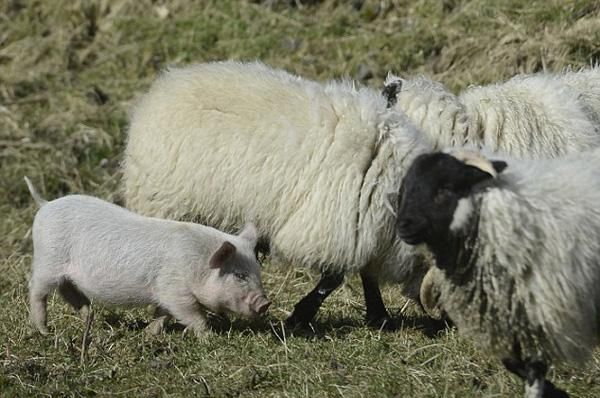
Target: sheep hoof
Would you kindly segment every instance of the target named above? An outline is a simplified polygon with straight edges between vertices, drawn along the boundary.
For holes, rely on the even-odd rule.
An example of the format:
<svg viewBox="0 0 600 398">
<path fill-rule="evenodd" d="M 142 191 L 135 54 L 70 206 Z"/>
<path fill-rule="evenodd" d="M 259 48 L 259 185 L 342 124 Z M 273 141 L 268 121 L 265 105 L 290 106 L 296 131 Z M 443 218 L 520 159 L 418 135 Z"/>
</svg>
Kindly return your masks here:
<svg viewBox="0 0 600 398">
<path fill-rule="evenodd" d="M 396 321 L 394 321 L 388 314 L 383 316 L 371 317 L 367 317 L 366 322 L 367 326 L 374 329 L 381 330 L 390 331 L 394 331 L 398 329 L 398 325 Z"/>
<path fill-rule="evenodd" d="M 547 365 L 542 361 L 529 358 L 524 361 L 517 358 L 503 358 L 502 362 L 506 369 L 526 382 L 525 395 L 526 398 L 534 397 L 537 398 L 570 398 L 567 392 L 558 388 L 550 381 L 545 379 L 547 369 Z M 516 349 L 520 352 L 520 348 Z"/>
<path fill-rule="evenodd" d="M 310 327 L 310 320 L 303 319 L 303 317 L 299 316 L 295 311 L 294 313 L 286 319 L 285 324 L 286 328 L 293 330 L 298 330 L 309 329 Z"/>
<path fill-rule="evenodd" d="M 569 396 L 567 392 L 558 388 L 551 382 L 548 380 L 544 380 L 543 398 L 569 398 Z"/>
</svg>

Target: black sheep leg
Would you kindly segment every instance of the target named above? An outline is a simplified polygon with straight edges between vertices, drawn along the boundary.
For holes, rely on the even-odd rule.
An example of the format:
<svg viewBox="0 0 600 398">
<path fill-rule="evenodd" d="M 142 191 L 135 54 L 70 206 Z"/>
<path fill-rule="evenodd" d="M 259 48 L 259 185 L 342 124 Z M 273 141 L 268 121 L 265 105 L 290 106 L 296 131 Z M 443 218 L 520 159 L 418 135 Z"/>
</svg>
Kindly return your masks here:
<svg viewBox="0 0 600 398">
<path fill-rule="evenodd" d="M 360 274 L 363 287 L 366 309 L 366 319 L 367 325 L 378 329 L 383 328 L 387 330 L 392 330 L 397 327 L 389 315 L 382 300 L 378 279 L 377 277 L 373 277 L 368 271 L 362 270 Z"/>
<path fill-rule="evenodd" d="M 545 379 L 545 376 L 547 372 L 547 366 L 543 361 L 528 358 L 524 361 L 519 359 L 509 358 L 501 360 L 507 370 L 516 375 L 527 383 L 526 392 L 526 396 L 527 398 L 535 396 L 539 398 L 539 394 L 535 394 L 536 390 L 541 389 L 541 398 L 569 398 L 569 395 L 564 391 L 558 388 L 551 382 Z"/>
<path fill-rule="evenodd" d="M 328 272 L 322 272 L 320 280 L 315 288 L 295 305 L 294 310 L 290 317 L 286 320 L 286 324 L 291 327 L 305 327 L 315 316 L 324 300 L 336 289 L 341 285 L 344 279 L 344 273 Z"/>
</svg>

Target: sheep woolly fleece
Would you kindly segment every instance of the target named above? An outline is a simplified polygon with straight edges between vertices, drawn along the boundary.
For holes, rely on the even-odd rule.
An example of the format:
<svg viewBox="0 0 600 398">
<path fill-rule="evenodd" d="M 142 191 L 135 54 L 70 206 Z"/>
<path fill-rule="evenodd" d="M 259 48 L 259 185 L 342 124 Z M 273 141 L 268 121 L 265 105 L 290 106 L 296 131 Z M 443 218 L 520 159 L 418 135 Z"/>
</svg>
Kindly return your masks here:
<svg viewBox="0 0 600 398">
<path fill-rule="evenodd" d="M 559 73 L 541 73 L 529 75 L 519 75 L 505 82 L 483 86 L 473 86 L 456 96 L 440 83 L 421 76 L 406 80 L 390 74 L 386 80 L 386 85 L 398 80 L 402 81 L 402 88 L 397 97 L 396 109 L 405 112 L 413 123 L 422 128 L 429 141 L 438 149 L 449 146 L 476 145 L 520 157 L 539 158 L 550 158 L 583 151 L 600 145 L 600 66 L 578 71 L 566 71 Z"/>
<path fill-rule="evenodd" d="M 598 205 L 600 201 L 600 150 L 588 153 L 557 159 L 532 161 L 507 158 L 508 168 L 497 176 L 490 187 L 463 200 L 472 200 L 473 208 L 471 222 L 465 224 L 463 231 L 476 231 L 473 252 L 466 262 L 456 265 L 460 271 L 450 274 L 433 267 L 427 277 L 439 289 L 442 306 L 462 333 L 472 337 L 482 345 L 502 357 L 510 355 L 515 340 L 520 343 L 525 357 L 540 352 L 551 358 L 578 362 L 588 359 L 598 340 L 600 293 L 597 287 L 600 282 L 600 209 Z"/>
<path fill-rule="evenodd" d="M 226 230 L 234 229 L 244 219 L 253 220 L 262 235 L 270 240 L 272 254 L 284 262 L 351 272 L 369 266 L 390 265 L 395 275 L 414 274 L 414 256 L 408 254 L 413 250 L 395 238 L 395 218 L 387 195 L 397 193 L 403 176 L 413 157 L 425 150 L 418 132 L 403 114 L 386 109 L 386 101 L 377 90 L 358 88 L 346 81 L 321 84 L 255 63 L 220 62 L 171 69 L 160 77 L 134 109 L 124 161 L 125 194 L 128 207 L 146 215 L 179 219 L 198 217 L 201 222 Z"/>
</svg>

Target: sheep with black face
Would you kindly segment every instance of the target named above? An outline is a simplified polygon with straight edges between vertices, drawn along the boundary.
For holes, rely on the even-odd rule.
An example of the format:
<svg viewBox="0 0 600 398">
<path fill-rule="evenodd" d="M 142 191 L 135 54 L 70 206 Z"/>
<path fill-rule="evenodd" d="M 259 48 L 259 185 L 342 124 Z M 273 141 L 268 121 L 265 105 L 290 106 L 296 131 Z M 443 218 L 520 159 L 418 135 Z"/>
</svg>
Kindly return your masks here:
<svg viewBox="0 0 600 398">
<path fill-rule="evenodd" d="M 596 288 L 600 282 L 600 211 L 597 206 L 600 201 L 600 151 L 588 152 L 581 155 L 549 160 L 517 160 L 498 155 L 491 161 L 478 154 L 462 150 L 452 153 L 432 153 L 420 155 L 409 168 L 400 192 L 397 228 L 400 238 L 413 245 L 424 244 L 436 259 L 426 278 L 439 292 L 439 303 L 461 332 L 503 360 L 508 369 L 528 381 L 528 392 L 534 396 L 565 396 L 548 382 L 544 382 L 545 364 L 554 361 L 582 362 L 589 357 L 598 340 L 600 309 L 600 291 Z"/>
</svg>

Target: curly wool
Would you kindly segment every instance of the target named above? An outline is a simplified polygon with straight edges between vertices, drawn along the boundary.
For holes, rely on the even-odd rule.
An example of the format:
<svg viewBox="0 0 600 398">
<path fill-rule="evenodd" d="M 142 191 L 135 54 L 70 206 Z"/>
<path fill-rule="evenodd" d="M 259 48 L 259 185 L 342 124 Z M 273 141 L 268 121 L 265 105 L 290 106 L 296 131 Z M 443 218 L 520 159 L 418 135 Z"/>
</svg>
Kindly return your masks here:
<svg viewBox="0 0 600 398">
<path fill-rule="evenodd" d="M 600 67 L 578 70 L 558 73 L 542 73 L 516 76 L 505 82 L 483 86 L 470 86 L 457 97 L 441 83 L 422 76 L 404 80 L 390 73 L 385 81 L 386 86 L 396 82 L 402 82 L 394 108 L 407 114 L 410 120 L 423 130 L 428 140 L 438 149 L 450 146 L 475 145 L 521 157 L 538 158 L 550 158 L 578 152 L 600 146 Z"/>
<path fill-rule="evenodd" d="M 140 101 L 133 111 L 123 166 L 127 207 L 143 214 L 176 219 L 194 218 L 220 229 L 232 230 L 244 220 L 253 220 L 262 235 L 270 241 L 272 252 L 283 262 L 352 272 L 377 262 L 414 269 L 405 244 L 395 246 L 394 217 L 387 194 L 397 192 L 403 176 L 413 157 L 425 149 L 419 133 L 403 114 L 386 109 L 385 99 L 375 90 L 355 87 L 353 83 L 345 81 L 320 84 L 256 63 L 219 62 L 172 69 L 162 75 Z"/>
<path fill-rule="evenodd" d="M 519 343 L 525 356 L 540 354 L 548 358 L 578 362 L 587 359 L 598 342 L 600 291 L 596 288 L 600 282 L 600 210 L 597 205 L 600 201 L 600 150 L 561 159 L 532 161 L 507 159 L 508 167 L 488 190 L 460 200 L 470 201 L 474 209 L 469 222 L 465 223 L 462 232 L 470 239 L 474 237 L 472 253 L 456 266 L 463 271 L 450 274 L 433 267 L 429 276 L 440 293 L 439 302 L 461 332 L 502 357 L 510 356 L 515 342 Z"/>
<path fill-rule="evenodd" d="M 587 79 L 587 75 L 582 72 L 569 72 L 560 76 L 546 73 L 516 76 L 506 82 L 487 86 L 469 88 L 459 95 L 459 99 L 465 107 L 468 116 L 470 137 L 474 134 L 481 137 L 480 144 L 490 149 L 522 157 L 539 158 L 556 157 L 583 151 L 600 146 L 600 124 L 595 124 L 594 114 L 587 103 L 582 100 L 580 91 L 575 85 L 564 83 L 566 77 L 578 82 Z M 596 69 L 588 74 L 600 74 Z"/>
</svg>

